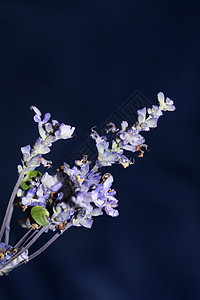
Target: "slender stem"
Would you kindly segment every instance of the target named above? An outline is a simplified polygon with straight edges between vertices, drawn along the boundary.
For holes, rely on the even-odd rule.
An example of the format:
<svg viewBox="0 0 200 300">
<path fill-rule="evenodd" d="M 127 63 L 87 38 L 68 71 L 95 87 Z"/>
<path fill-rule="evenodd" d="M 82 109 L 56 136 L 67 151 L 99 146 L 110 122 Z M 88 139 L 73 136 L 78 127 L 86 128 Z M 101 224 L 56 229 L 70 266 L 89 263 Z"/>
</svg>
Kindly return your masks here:
<svg viewBox="0 0 200 300">
<path fill-rule="evenodd" d="M 32 233 L 23 243 L 20 247 L 21 248 L 25 246 L 33 237 L 34 236 L 36 235 L 39 230 L 37 229 L 35 229 L 33 233 L 32 231 Z"/>
<path fill-rule="evenodd" d="M 32 228 L 28 230 L 25 234 L 14 246 L 15 250 L 16 249 L 22 246 L 26 240 L 27 243 L 27 239 L 33 231 L 34 231 L 35 234 L 35 232 L 34 229 Z"/>
<path fill-rule="evenodd" d="M 31 260 L 40 254 L 45 250 L 60 236 L 68 229 L 73 225 L 70 222 L 63 231 L 57 233 L 46 243 L 39 249 L 31 255 L 29 257 L 29 261 Z"/>
<path fill-rule="evenodd" d="M 7 225 L 6 225 L 5 240 L 5 245 L 8 245 L 9 241 L 10 227 L 9 225 L 11 224 Z M 13 214 L 13 207 L 11 207 L 10 212 L 11 210 Z"/>
<path fill-rule="evenodd" d="M 36 252 L 29 256 L 29 261 L 31 260 L 40 254 L 45 250 L 60 236 L 68 229 L 72 226 L 74 225 L 71 223 L 69 223 L 65 228 L 65 229 L 57 233 L 46 243 L 38 250 Z M 18 265 L 13 266 L 12 270 L 26 263 L 26 260 L 21 261 Z M 29 249 L 26 247 L 24 248 L 23 248 L 20 254 L 26 250 L 27 249 Z M 8 262 L 7 262 L 2 269 L 7 265 L 8 265 Z M 18 256 L 16 255 L 12 260 L 16 258 Z M 8 261 L 11 262 L 11 259 Z M 15 247 L 17 245 L 16 243 Z M 24 237 L 21 239 L 22 240 Z M 18 254 L 19 256 L 19 253 Z"/>
<path fill-rule="evenodd" d="M 40 254 L 54 242 L 60 235 L 59 231 L 58 233 L 57 233 L 46 243 L 39 249 L 31 255 L 29 257 L 29 261 L 31 260 Z"/>
<path fill-rule="evenodd" d="M 1 241 L 6 227 L 7 234 L 6 238 L 7 244 L 9 241 L 9 233 L 10 221 L 12 216 L 13 208 L 13 203 L 18 189 L 25 173 L 25 168 L 20 174 L 17 181 L 10 198 L 7 208 L 2 225 L 0 233 L 0 241 Z"/>
</svg>

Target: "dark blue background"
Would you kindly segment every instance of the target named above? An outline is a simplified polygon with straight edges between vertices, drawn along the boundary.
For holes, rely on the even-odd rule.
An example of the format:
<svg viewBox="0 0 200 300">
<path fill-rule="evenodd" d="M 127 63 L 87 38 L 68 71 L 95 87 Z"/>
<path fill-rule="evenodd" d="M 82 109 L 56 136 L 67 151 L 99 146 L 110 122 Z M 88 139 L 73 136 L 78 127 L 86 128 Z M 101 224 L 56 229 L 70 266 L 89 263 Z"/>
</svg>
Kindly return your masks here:
<svg viewBox="0 0 200 300">
<path fill-rule="evenodd" d="M 0 299 L 24 299 L 121 300 L 158 300 L 200 299 L 200 213 L 199 190 L 199 111 L 200 107 L 199 92 L 199 30 L 200 22 L 197 2 L 193 1 L 104 1 L 8 1 L 0 1 L 0 53 L 1 145 L 1 202 L 0 217 L 2 217 L 17 176 L 16 166 L 20 161 L 20 147 L 34 142 L 37 137 L 37 130 L 28 107 L 36 104 L 43 112 L 50 111 L 54 118 L 76 127 L 76 136 L 73 140 L 57 142 L 48 158 L 54 160 L 55 169 L 87 138 L 91 126 L 99 124 L 115 110 L 133 92 L 138 89 L 153 103 L 157 105 L 156 94 L 161 91 L 174 100 L 177 110 L 172 113 L 166 112 L 159 122 L 159 127 L 144 135 L 152 151 L 145 154 L 144 159 L 136 159 L 136 164 L 126 169 L 118 165 L 112 168 L 115 179 L 114 185 L 120 205 L 120 217 L 113 219 L 106 216 L 95 218 L 93 229 L 72 228 L 43 254 L 28 264 L 17 269 L 8 276 L 0 278 Z M 12 239 L 16 238 L 20 230 L 15 219 L 12 225 Z"/>
</svg>

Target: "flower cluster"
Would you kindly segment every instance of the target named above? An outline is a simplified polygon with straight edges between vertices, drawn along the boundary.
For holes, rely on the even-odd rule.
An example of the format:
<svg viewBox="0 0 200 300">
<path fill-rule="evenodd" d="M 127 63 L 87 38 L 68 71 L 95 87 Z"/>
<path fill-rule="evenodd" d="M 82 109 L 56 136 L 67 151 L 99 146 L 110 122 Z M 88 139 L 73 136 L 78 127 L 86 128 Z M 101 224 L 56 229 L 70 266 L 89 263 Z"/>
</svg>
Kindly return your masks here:
<svg viewBox="0 0 200 300">
<path fill-rule="evenodd" d="M 29 171 L 27 180 L 29 181 L 28 188 L 23 188 L 22 184 L 17 194 L 23 210 L 27 210 L 29 215 L 26 221 L 27 228 L 31 226 L 30 220 L 35 223 L 35 219 L 31 215 L 31 207 L 36 206 L 41 206 L 47 208 L 46 219 L 52 224 L 49 228 L 54 231 L 62 225 L 70 222 L 75 226 L 84 226 L 90 228 L 92 225 L 94 216 L 102 215 L 103 212 L 115 218 L 119 214 L 116 208 L 118 205 L 118 201 L 115 197 L 116 191 L 111 188 L 113 181 L 113 176 L 108 173 L 102 175 L 98 170 L 103 166 L 111 166 L 112 164 L 119 163 L 125 168 L 134 163 L 124 155 L 124 150 L 133 152 L 140 151 L 140 158 L 144 153 L 141 147 L 147 148 L 144 137 L 139 133 L 157 127 L 158 118 L 163 114 L 162 111 L 175 109 L 173 101 L 167 98 L 165 102 L 163 93 L 158 93 L 158 100 L 161 105 L 147 109 L 145 108 L 138 110 L 138 120 L 131 128 L 126 121 L 122 121 L 120 130 L 113 123 L 109 123 L 106 132 L 114 135 L 110 145 L 106 136 L 101 136 L 92 128 L 90 136 L 95 140 L 96 146 L 98 153 L 98 158 L 93 168 L 89 168 L 92 162 L 88 161 L 86 154 L 81 160 L 75 160 L 75 166 L 71 167 L 65 163 L 53 177 L 46 172 L 44 174 L 38 173 L 30 179 L 30 174 L 34 173 Z M 46 113 L 42 121 L 40 110 L 33 106 L 31 107 L 35 113 L 34 119 L 38 126 L 40 137 L 31 151 L 30 145 L 22 148 L 24 165 L 31 161 L 32 157 L 50 152 L 50 147 L 55 140 L 70 138 L 75 128 L 67 125 L 61 124 L 54 120 L 49 124 L 50 114 Z M 31 164 L 32 169 L 36 167 Z M 28 148 L 28 152 L 23 150 Z M 40 158 L 40 163 L 44 160 Z"/>
<path fill-rule="evenodd" d="M 114 164 L 120 164 L 125 168 L 134 163 L 134 159 L 129 159 L 123 151 L 140 152 L 139 157 L 143 157 L 144 151 L 142 148 L 148 149 L 144 138 L 141 134 L 142 131 L 148 131 L 152 128 L 157 127 L 159 117 L 163 115 L 163 111 L 172 111 L 176 109 L 169 97 L 165 99 L 163 93 L 158 93 L 159 106 L 153 105 L 153 107 L 148 109 L 145 108 L 138 110 L 138 120 L 134 125 L 130 126 L 126 121 L 122 121 L 121 128 L 117 128 L 114 123 L 109 123 L 106 132 L 105 136 L 100 136 L 92 127 L 90 136 L 95 140 L 98 156 L 94 166 L 85 154 L 81 160 L 76 160 L 73 167 L 64 162 L 55 175 L 51 175 L 47 172 L 42 173 L 34 170 L 42 164 L 45 167 L 51 167 L 51 162 L 41 157 L 45 154 L 49 153 L 51 147 L 54 142 L 60 139 L 67 139 L 71 138 L 75 128 L 55 120 L 50 121 L 50 113 L 46 113 L 43 118 L 39 109 L 34 106 L 30 107 L 35 112 L 34 120 L 38 125 L 39 137 L 33 146 L 28 145 L 21 148 L 22 156 L 22 165 L 18 166 L 19 177 L 18 182 L 15 188 L 16 192 L 12 196 L 9 205 L 16 204 L 25 214 L 24 220 L 21 220 L 21 225 L 31 231 L 37 230 L 38 232 L 34 237 L 33 242 L 26 243 L 31 238 L 28 234 L 17 243 L 18 248 L 9 246 L 9 225 L 12 212 L 10 213 L 8 209 L 1 231 L 1 237 L 6 226 L 7 234 L 6 242 L 0 244 L 0 275 L 7 272 L 23 261 L 28 261 L 28 249 L 35 240 L 40 236 L 42 232 L 48 232 L 48 230 L 57 231 L 55 239 L 63 232 L 71 226 L 83 226 L 91 229 L 93 222 L 93 217 L 102 215 L 104 212 L 111 217 L 116 217 L 120 214 L 117 209 L 118 201 L 115 197 L 116 191 L 112 188 L 113 180 L 113 176 L 109 173 L 102 174 L 99 170 L 101 167 L 110 166 Z M 109 142 L 106 134 L 111 134 L 113 139 Z M 54 239 L 42 248 L 42 252 Z M 19 254 L 14 254 L 15 250 Z M 24 243 L 27 245 L 23 248 Z"/>
<path fill-rule="evenodd" d="M 52 122 L 49 122 L 51 116 L 49 112 L 45 114 L 43 120 L 41 118 L 41 113 L 39 109 L 32 105 L 31 108 L 35 113 L 34 120 L 38 125 L 38 129 L 40 136 L 37 140 L 32 148 L 30 145 L 21 148 L 22 156 L 23 154 L 22 167 L 20 164 L 18 167 L 18 172 L 21 173 L 23 169 L 26 169 L 26 172 L 33 170 L 37 167 L 42 163 L 45 167 L 51 167 L 51 162 L 44 159 L 42 155 L 50 152 L 50 148 L 54 142 L 60 139 L 67 139 L 71 138 L 75 128 L 70 126 L 63 123 L 60 124 L 57 120 L 52 120 Z"/>
</svg>

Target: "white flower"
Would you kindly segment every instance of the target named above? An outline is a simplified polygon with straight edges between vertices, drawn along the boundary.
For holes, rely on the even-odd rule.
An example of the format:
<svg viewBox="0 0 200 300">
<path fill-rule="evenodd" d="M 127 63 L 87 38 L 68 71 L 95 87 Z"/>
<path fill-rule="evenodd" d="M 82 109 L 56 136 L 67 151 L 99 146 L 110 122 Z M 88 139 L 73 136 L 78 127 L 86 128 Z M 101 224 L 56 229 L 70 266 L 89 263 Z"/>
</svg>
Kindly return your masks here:
<svg viewBox="0 0 200 300">
<path fill-rule="evenodd" d="M 160 104 L 159 109 L 165 111 L 174 111 L 176 109 L 174 105 L 173 106 L 174 102 L 171 99 L 167 97 L 166 99 L 166 103 L 165 101 L 165 97 L 163 93 L 161 92 L 159 92 L 157 96 L 158 98 L 158 100 Z"/>
<path fill-rule="evenodd" d="M 153 105 L 151 109 L 149 107 L 148 112 L 148 113 L 152 118 L 157 117 L 159 117 L 163 115 L 162 111 L 160 110 L 158 106 L 154 105 Z"/>
<path fill-rule="evenodd" d="M 157 126 L 157 122 L 160 114 L 158 109 L 158 111 L 154 108 L 148 110 L 148 113 L 151 112 L 151 114 L 147 119 L 146 116 L 146 108 L 144 108 L 142 109 L 137 111 L 138 115 L 138 122 L 141 129 L 141 130 L 145 131 L 149 131 L 151 127 L 152 128 L 158 127 Z M 155 115 L 155 112 L 157 112 L 157 115 Z"/>
<path fill-rule="evenodd" d="M 57 131 L 55 132 L 56 140 L 62 139 L 66 139 L 71 138 L 73 133 L 75 129 L 75 127 L 72 127 L 68 125 L 66 125 L 62 123 Z"/>
<path fill-rule="evenodd" d="M 31 147 L 30 145 L 26 145 L 28 146 L 21 147 L 21 151 L 23 155 L 23 159 L 25 162 L 29 160 L 30 159 L 30 155 Z"/>
<path fill-rule="evenodd" d="M 58 179 L 56 175 L 54 176 L 49 175 L 46 171 L 41 180 L 42 185 L 45 191 L 46 190 L 51 190 L 55 192 L 56 192 L 62 187 L 62 183 L 58 181 Z"/>
</svg>

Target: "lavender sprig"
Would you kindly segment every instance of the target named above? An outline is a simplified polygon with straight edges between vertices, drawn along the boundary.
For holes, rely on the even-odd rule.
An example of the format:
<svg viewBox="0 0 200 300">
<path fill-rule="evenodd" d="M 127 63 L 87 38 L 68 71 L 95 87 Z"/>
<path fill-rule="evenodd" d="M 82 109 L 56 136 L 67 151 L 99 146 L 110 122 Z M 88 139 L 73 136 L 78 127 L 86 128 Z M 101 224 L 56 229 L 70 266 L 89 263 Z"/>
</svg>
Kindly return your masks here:
<svg viewBox="0 0 200 300">
<path fill-rule="evenodd" d="M 120 214 L 117 209 L 118 205 L 118 201 L 115 196 L 116 192 L 112 187 L 114 179 L 110 173 L 103 174 L 99 170 L 103 167 L 115 164 L 120 164 L 125 168 L 134 163 L 134 158 L 130 159 L 124 154 L 124 151 L 134 152 L 139 152 L 139 157 L 143 157 L 144 151 L 148 147 L 141 133 L 157 127 L 159 117 L 163 115 L 163 111 L 174 111 L 175 107 L 172 100 L 164 97 L 164 93 L 158 93 L 159 106 L 154 105 L 148 110 L 145 108 L 138 110 L 138 121 L 130 127 L 126 121 L 122 121 L 121 128 L 117 128 L 114 123 L 108 123 L 105 136 L 100 136 L 92 127 L 90 136 L 95 140 L 98 156 L 94 166 L 85 154 L 82 159 L 76 160 L 72 168 L 64 162 L 55 175 L 51 175 L 46 172 L 43 174 L 34 170 L 42 164 L 45 167 L 50 167 L 52 163 L 42 157 L 49 152 L 52 144 L 58 140 L 71 138 L 75 128 L 64 124 L 54 120 L 50 121 L 50 113 L 46 113 L 43 119 L 39 109 L 34 106 L 30 107 L 35 112 L 34 120 L 38 125 L 39 137 L 33 146 L 28 145 L 21 148 L 23 158 L 22 165 L 18 166 L 19 177 L 10 199 L 0 233 L 1 240 L 6 228 L 5 243 L 0 243 L 0 275 L 4 274 L 36 257 L 49 247 L 62 233 L 72 226 L 91 228 L 93 223 L 93 218 L 104 213 L 112 217 L 116 217 Z M 21 226 L 29 230 L 25 234 L 14 247 L 9 245 L 10 222 L 12 216 L 14 200 L 17 206 L 24 212 L 25 217 L 21 222 Z M 56 232 L 50 240 L 34 253 L 28 254 L 29 249 L 44 232 L 48 232 L 50 230 Z M 112 134 L 112 139 L 109 143 L 106 134 Z"/>
</svg>

